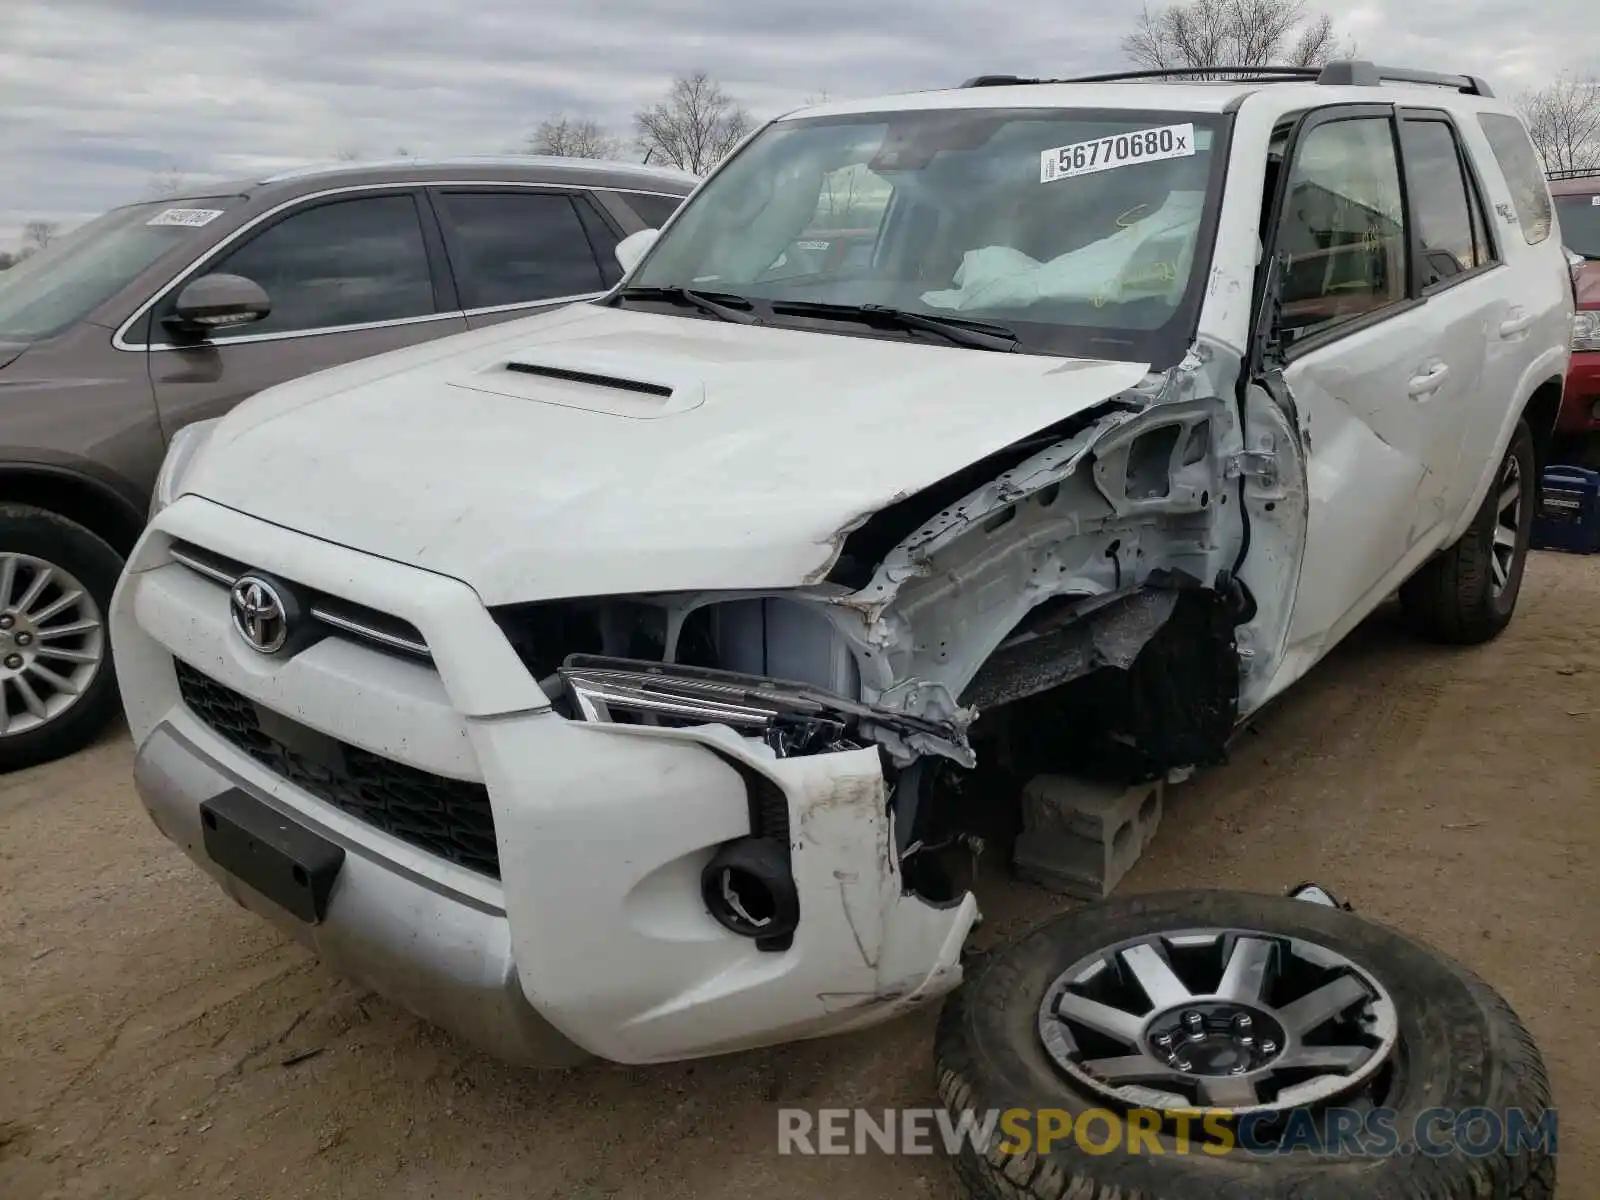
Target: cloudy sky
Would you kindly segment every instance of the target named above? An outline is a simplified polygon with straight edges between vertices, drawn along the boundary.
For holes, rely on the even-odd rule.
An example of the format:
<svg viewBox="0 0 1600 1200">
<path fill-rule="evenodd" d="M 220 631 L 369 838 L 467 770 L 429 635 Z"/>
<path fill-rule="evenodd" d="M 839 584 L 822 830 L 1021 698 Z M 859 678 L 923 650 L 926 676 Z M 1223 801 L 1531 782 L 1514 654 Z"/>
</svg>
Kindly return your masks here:
<svg viewBox="0 0 1600 1200">
<path fill-rule="evenodd" d="M 358 153 L 385 158 L 401 147 L 416 154 L 491 153 L 515 149 L 542 117 L 560 111 L 590 115 L 626 131 L 631 112 L 662 94 L 673 75 L 703 67 L 758 116 L 771 115 L 822 92 L 838 98 L 945 85 L 983 71 L 1057 75 L 1113 68 L 1120 60 L 1119 44 L 1142 0 L 1001 4 L 988 0 L 600 0 L 254 0 L 0 0 L 0 249 L 15 246 L 25 220 L 44 217 L 67 226 L 148 192 L 155 177 L 176 172 L 192 184 Z M 1511 7 L 1486 0 L 1369 0 L 1337 17 L 1340 32 L 1381 60 L 1484 74 L 1504 93 L 1539 82 L 1558 69 L 1593 70 L 1600 55 L 1590 4 L 1575 0 Z"/>
</svg>

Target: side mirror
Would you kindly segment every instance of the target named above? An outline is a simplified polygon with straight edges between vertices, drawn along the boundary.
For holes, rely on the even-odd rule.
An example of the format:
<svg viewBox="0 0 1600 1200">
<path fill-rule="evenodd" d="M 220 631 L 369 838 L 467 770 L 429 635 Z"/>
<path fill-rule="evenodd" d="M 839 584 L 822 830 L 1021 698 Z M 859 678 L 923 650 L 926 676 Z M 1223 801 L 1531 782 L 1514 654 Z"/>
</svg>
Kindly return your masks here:
<svg viewBox="0 0 1600 1200">
<path fill-rule="evenodd" d="M 174 313 L 163 322 L 172 330 L 200 335 L 261 320 L 272 312 L 271 299 L 257 283 L 243 276 L 211 273 L 189 283 L 179 293 Z"/>
<path fill-rule="evenodd" d="M 614 253 L 625 274 L 630 273 L 641 260 L 659 236 L 659 229 L 644 229 L 636 232 L 624 238 L 616 245 Z"/>
</svg>

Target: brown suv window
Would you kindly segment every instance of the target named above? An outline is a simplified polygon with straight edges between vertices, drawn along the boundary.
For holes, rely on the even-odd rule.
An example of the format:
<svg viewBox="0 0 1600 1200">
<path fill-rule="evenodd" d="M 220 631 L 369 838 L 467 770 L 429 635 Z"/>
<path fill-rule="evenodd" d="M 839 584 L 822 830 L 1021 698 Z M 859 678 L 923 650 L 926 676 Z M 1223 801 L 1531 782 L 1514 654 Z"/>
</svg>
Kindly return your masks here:
<svg viewBox="0 0 1600 1200">
<path fill-rule="evenodd" d="M 1403 301 L 1407 294 L 1407 249 L 1399 169 L 1390 121 L 1383 118 L 1358 118 L 1331 122 L 1313 128 L 1300 143 L 1291 170 L 1276 250 L 1282 273 L 1280 329 L 1294 340 Z"/>
<path fill-rule="evenodd" d="M 446 192 L 438 195 L 441 216 L 447 228 L 452 264 L 464 308 L 473 309 L 519 304 L 602 291 L 603 286 L 599 264 L 572 199 L 562 193 L 516 192 Z"/>
<path fill-rule="evenodd" d="M 1401 123 L 1401 138 L 1413 217 L 1421 246 L 1422 287 L 1434 286 L 1492 261 L 1475 188 L 1468 185 L 1455 133 L 1446 121 L 1434 119 L 1410 119 Z"/>
<path fill-rule="evenodd" d="M 271 315 L 247 327 L 250 335 L 368 324 L 428 315 L 435 311 L 433 284 L 417 207 L 411 195 L 389 195 L 324 203 L 296 212 L 272 225 L 208 269 L 212 272 L 244 275 L 264 288 L 273 304 Z"/>
</svg>

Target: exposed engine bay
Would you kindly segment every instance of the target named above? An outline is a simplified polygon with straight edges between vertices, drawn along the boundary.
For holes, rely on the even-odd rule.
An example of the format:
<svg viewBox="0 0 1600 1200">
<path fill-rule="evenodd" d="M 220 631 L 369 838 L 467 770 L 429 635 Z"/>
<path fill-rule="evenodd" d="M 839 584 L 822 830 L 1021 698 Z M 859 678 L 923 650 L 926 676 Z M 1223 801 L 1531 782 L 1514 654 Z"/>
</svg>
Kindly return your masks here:
<svg viewBox="0 0 1600 1200">
<path fill-rule="evenodd" d="M 1303 519 L 1305 499 L 1295 456 L 1281 471 L 1272 448 L 1294 428 L 1263 390 L 1248 389 L 1245 402 L 1267 410 L 1266 433 L 1246 452 L 1234 360 L 1199 346 L 1177 367 L 841 529 L 832 564 L 812 585 L 779 593 L 702 593 L 553 600 L 499 608 L 495 618 L 545 692 L 569 719 L 660 726 L 727 725 L 779 758 L 879 748 L 902 859 L 981 831 L 1010 783 L 1044 771 L 1131 782 L 1174 776 L 1221 760 L 1245 703 L 1265 689 L 1284 630 L 1284 593 L 1263 613 L 1240 571 L 1254 511 L 1269 549 L 1279 527 Z"/>
</svg>

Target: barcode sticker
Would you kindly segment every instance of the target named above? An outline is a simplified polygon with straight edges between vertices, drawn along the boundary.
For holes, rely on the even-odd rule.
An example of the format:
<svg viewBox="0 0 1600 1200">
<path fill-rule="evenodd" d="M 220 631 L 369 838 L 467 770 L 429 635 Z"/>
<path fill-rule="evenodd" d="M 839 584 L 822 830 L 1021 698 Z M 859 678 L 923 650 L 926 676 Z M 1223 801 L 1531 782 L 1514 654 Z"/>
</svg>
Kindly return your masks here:
<svg viewBox="0 0 1600 1200">
<path fill-rule="evenodd" d="M 147 226 L 163 226 L 196 227 L 204 226 L 222 215 L 222 210 L 182 208 L 168 208 L 147 221 Z"/>
<path fill-rule="evenodd" d="M 1190 122 L 1129 132 L 1046 150 L 1041 153 L 1040 182 L 1045 183 L 1110 170 L 1133 164 L 1193 156 L 1196 152 L 1194 124 Z"/>
</svg>

